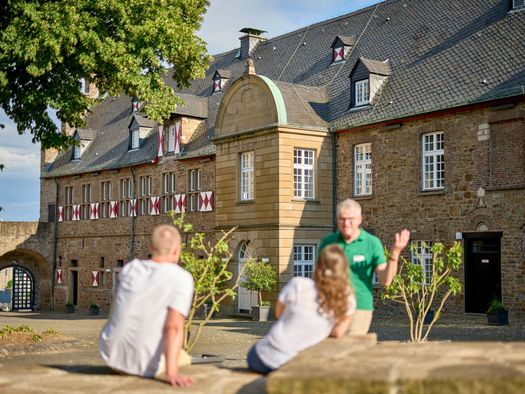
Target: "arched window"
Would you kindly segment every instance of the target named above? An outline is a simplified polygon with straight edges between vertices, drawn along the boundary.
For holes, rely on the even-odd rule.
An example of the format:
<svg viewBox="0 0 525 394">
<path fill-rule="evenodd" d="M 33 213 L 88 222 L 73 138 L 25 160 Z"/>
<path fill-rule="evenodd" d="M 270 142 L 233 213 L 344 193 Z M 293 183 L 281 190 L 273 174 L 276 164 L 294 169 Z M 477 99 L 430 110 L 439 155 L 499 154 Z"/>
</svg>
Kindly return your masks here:
<svg viewBox="0 0 525 394">
<path fill-rule="evenodd" d="M 239 260 L 247 260 L 251 258 L 256 259 L 257 255 L 256 250 L 253 244 L 253 243 L 248 240 L 244 241 L 239 249 L 239 253 L 238 256 Z"/>
</svg>

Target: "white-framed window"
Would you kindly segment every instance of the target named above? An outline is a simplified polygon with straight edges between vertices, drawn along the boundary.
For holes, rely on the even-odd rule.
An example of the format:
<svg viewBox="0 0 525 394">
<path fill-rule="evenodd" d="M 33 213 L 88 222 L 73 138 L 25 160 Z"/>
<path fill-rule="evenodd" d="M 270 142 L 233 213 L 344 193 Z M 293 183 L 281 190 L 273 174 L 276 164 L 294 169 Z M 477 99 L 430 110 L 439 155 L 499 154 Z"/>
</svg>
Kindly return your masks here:
<svg viewBox="0 0 525 394">
<path fill-rule="evenodd" d="M 513 0 L 513 10 L 524 8 L 525 8 L 525 0 Z"/>
<path fill-rule="evenodd" d="M 104 181 L 106 182 L 101 182 L 101 217 L 104 218 L 109 218 L 110 216 L 110 202 L 112 198 L 112 185 L 111 181 Z"/>
<path fill-rule="evenodd" d="M 369 82 L 368 78 L 363 80 L 357 81 L 355 83 L 355 106 L 359 106 L 368 104 L 369 102 Z"/>
<path fill-rule="evenodd" d="M 136 130 L 130 130 L 130 150 L 137 149 L 139 148 L 139 141 L 140 143 L 139 135 L 139 131 L 138 129 Z"/>
<path fill-rule="evenodd" d="M 315 267 L 315 245 L 304 244 L 302 245 L 293 245 L 293 270 L 294 268 L 293 276 L 310 277 L 308 278 L 312 278 Z"/>
<path fill-rule="evenodd" d="M 175 185 L 176 176 L 174 172 L 169 173 L 164 173 L 162 176 L 162 213 L 166 213 L 169 211 L 174 209 L 173 203 L 173 199 L 175 192 Z"/>
<path fill-rule="evenodd" d="M 201 169 L 193 169 L 188 172 L 188 191 L 189 207 L 189 211 L 198 211 L 198 199 L 201 188 Z"/>
<path fill-rule="evenodd" d="M 422 186 L 423 190 L 438 190 L 444 188 L 444 177 L 445 173 L 444 166 L 444 132 L 436 132 L 422 135 Z"/>
<path fill-rule="evenodd" d="M 357 196 L 372 195 L 372 160 L 371 143 L 366 143 L 364 144 L 355 145 L 354 150 L 354 195 Z"/>
<path fill-rule="evenodd" d="M 254 151 L 242 153 L 240 157 L 240 175 L 241 179 L 240 186 L 240 197 L 241 201 L 254 200 Z"/>
<path fill-rule="evenodd" d="M 64 220 L 72 220 L 72 216 L 73 194 L 73 186 L 67 186 L 69 187 L 65 187 L 64 194 Z"/>
<path fill-rule="evenodd" d="M 170 126 L 164 128 L 164 151 L 168 153 L 173 153 L 175 149 L 175 136 L 176 126 L 174 125 L 168 125 Z"/>
<path fill-rule="evenodd" d="M 81 215 L 82 220 L 86 220 L 90 219 L 90 214 L 91 192 L 91 184 L 85 184 L 83 185 L 82 186 L 82 194 Z"/>
<path fill-rule="evenodd" d="M 149 215 L 150 207 L 150 197 L 152 194 L 152 176 L 144 176 L 140 178 L 140 215 Z"/>
<path fill-rule="evenodd" d="M 134 192 L 134 186 L 132 178 L 125 178 L 120 180 L 120 198 L 119 203 L 120 217 L 125 217 L 129 215 L 129 200 L 133 198 Z"/>
<path fill-rule="evenodd" d="M 431 241 L 411 241 L 411 262 L 417 265 L 421 264 L 423 271 L 423 276 L 425 285 L 429 285 L 431 281 L 433 266 L 433 257 L 431 249 L 433 242 Z"/>
<path fill-rule="evenodd" d="M 81 154 L 81 150 L 80 141 L 78 140 L 76 140 L 76 143 L 78 143 L 78 145 L 74 145 L 73 148 L 73 153 L 72 160 L 80 160 Z"/>
<path fill-rule="evenodd" d="M 295 148 L 294 151 L 294 197 L 306 199 L 315 199 L 315 150 Z"/>
</svg>

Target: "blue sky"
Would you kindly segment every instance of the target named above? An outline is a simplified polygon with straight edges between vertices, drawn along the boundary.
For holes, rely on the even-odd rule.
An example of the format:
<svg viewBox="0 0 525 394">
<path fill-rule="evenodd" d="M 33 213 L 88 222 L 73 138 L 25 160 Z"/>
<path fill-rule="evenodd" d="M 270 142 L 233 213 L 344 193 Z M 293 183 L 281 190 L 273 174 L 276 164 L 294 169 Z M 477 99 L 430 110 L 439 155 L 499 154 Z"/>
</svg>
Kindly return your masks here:
<svg viewBox="0 0 525 394">
<path fill-rule="evenodd" d="M 253 27 L 268 31 L 266 37 L 274 37 L 310 24 L 341 15 L 377 3 L 379 0 L 358 0 L 354 1 L 334 0 L 226 0 L 212 0 L 205 17 L 203 26 L 199 34 L 208 44 L 208 50 L 211 54 L 224 52 L 239 46 L 239 30 L 244 27 Z M 31 134 L 18 135 L 15 125 L 9 120 L 4 112 L 0 110 L 0 120 L 6 127 L 0 130 L 0 161 L 6 168 L 0 175 L 0 207 L 4 208 L 0 213 L 0 219 L 7 221 L 36 221 L 39 217 L 39 170 L 40 156 L 39 145 L 31 143 Z"/>
</svg>

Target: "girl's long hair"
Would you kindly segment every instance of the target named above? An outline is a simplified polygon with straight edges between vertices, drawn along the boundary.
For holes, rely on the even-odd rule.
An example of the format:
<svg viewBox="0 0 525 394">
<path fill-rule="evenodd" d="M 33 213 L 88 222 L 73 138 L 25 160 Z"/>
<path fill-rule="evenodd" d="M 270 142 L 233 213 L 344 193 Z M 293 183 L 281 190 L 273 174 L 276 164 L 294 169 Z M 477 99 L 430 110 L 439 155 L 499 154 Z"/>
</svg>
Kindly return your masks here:
<svg viewBox="0 0 525 394">
<path fill-rule="evenodd" d="M 348 282 L 348 267 L 346 255 L 338 245 L 329 245 L 322 250 L 318 258 L 314 275 L 314 279 L 318 294 L 321 311 L 330 315 L 337 321 L 345 316 L 347 309 L 348 297 L 352 291 Z"/>
</svg>

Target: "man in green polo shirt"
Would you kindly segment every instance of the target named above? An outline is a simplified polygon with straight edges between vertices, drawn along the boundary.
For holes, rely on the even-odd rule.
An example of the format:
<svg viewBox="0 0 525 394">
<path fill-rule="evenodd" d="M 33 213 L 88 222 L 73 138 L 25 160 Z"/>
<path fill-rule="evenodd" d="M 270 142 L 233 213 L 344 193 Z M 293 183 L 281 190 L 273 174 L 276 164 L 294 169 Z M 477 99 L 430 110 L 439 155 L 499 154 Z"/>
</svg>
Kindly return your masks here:
<svg viewBox="0 0 525 394">
<path fill-rule="evenodd" d="M 319 252 L 326 246 L 330 244 L 338 244 L 344 251 L 347 257 L 349 265 L 349 280 L 355 293 L 357 302 L 357 310 L 353 317 L 349 335 L 364 335 L 368 332 L 371 322 L 374 308 L 373 303 L 373 273 L 376 273 L 382 285 L 386 287 L 390 285 L 394 276 L 397 272 L 399 255 L 407 245 L 410 237 L 410 232 L 405 229 L 395 235 L 395 240 L 388 261 L 385 256 L 381 241 L 376 237 L 370 234 L 360 227 L 362 221 L 361 206 L 355 200 L 347 199 L 340 203 L 337 208 L 337 223 L 338 231 L 323 238 L 320 243 Z"/>
</svg>

